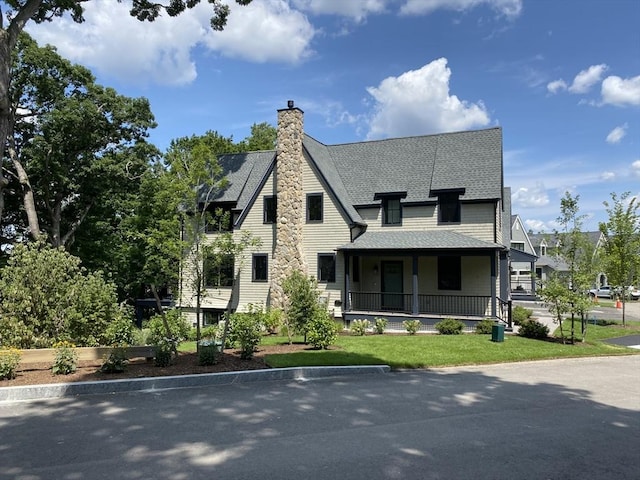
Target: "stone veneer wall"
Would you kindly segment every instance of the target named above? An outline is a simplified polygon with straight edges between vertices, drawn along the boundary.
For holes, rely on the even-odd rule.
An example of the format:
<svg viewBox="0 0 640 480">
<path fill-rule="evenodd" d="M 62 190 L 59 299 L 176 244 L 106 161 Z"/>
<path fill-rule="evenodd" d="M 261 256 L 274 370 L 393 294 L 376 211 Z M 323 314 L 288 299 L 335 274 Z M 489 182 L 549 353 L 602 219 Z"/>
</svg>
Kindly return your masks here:
<svg viewBox="0 0 640 480">
<path fill-rule="evenodd" d="M 277 199 L 276 243 L 271 264 L 271 294 L 270 303 L 272 307 L 281 308 L 285 305 L 285 298 L 282 287 L 283 282 L 294 269 L 306 273 L 302 248 L 303 240 L 303 227 L 305 220 L 303 177 L 303 112 L 295 107 L 278 111 L 277 141 L 277 154 L 275 176 Z"/>
</svg>

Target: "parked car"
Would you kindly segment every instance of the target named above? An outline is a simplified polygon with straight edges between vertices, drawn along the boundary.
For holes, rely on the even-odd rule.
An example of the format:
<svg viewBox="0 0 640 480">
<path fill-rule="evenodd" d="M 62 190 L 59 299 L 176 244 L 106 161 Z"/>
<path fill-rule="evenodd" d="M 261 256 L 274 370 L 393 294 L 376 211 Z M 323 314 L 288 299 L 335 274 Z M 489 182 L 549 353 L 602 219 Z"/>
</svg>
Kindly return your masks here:
<svg viewBox="0 0 640 480">
<path fill-rule="evenodd" d="M 591 297 L 606 298 L 612 298 L 612 295 L 615 293 L 611 286 L 601 286 L 601 287 L 589 290 L 589 294 Z"/>
<path fill-rule="evenodd" d="M 628 295 L 631 300 L 639 300 L 640 298 L 640 289 L 637 288 L 633 286 L 629 286 L 628 289 Z"/>
</svg>

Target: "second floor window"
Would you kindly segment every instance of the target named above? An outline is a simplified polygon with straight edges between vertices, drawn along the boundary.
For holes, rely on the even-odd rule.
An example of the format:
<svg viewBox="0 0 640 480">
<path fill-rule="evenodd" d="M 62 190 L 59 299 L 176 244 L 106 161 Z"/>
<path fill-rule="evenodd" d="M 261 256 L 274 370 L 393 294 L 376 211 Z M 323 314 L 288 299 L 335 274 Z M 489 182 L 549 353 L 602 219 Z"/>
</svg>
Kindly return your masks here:
<svg viewBox="0 0 640 480">
<path fill-rule="evenodd" d="M 323 193 L 315 193 L 313 194 L 308 194 L 306 198 L 307 198 L 307 222 L 323 222 Z"/>
<path fill-rule="evenodd" d="M 210 254 L 205 257 L 203 267 L 204 283 L 205 287 L 230 287 L 233 285 L 234 269 L 234 259 L 232 255 L 214 254 Z"/>
<path fill-rule="evenodd" d="M 272 196 L 264 196 L 263 220 L 264 224 L 271 223 L 275 223 L 277 214 L 277 204 L 276 197 Z"/>
<path fill-rule="evenodd" d="M 400 198 L 386 198 L 382 200 L 383 212 L 383 225 L 402 225 L 402 211 L 401 207 Z"/>
<path fill-rule="evenodd" d="M 460 223 L 461 219 L 461 208 L 458 193 L 448 193 L 446 194 L 442 194 L 438 197 L 439 217 L 439 223 Z"/>
</svg>

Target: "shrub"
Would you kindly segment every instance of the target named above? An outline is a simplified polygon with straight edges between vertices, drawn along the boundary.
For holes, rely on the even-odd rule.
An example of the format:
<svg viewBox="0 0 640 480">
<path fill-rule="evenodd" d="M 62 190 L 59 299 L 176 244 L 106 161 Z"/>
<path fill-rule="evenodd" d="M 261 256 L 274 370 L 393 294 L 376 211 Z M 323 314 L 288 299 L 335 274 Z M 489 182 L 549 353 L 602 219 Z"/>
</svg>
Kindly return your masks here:
<svg viewBox="0 0 640 480">
<path fill-rule="evenodd" d="M 350 329 L 351 335 L 356 336 L 361 336 L 365 335 L 366 331 L 369 327 L 370 322 L 366 319 L 359 319 L 351 321 Z"/>
<path fill-rule="evenodd" d="M 375 320 L 374 329 L 377 334 L 383 334 L 387 326 L 388 320 L 385 318 L 376 317 Z"/>
<path fill-rule="evenodd" d="M 9 379 L 15 378 L 17 366 L 19 365 L 21 354 L 20 350 L 13 348 L 0 348 L 0 380 Z"/>
<path fill-rule="evenodd" d="M 55 375 L 67 375 L 76 371 L 77 367 L 78 356 L 74 344 L 66 341 L 58 342 L 53 346 L 56 350 L 54 361 L 52 367 L 52 373 Z"/>
<path fill-rule="evenodd" d="M 403 321 L 403 325 L 406 330 L 409 334 L 410 335 L 415 335 L 420 328 L 422 324 L 421 320 L 415 319 L 410 319 L 412 320 L 407 320 Z"/>
<path fill-rule="evenodd" d="M 168 339 L 178 344 L 185 340 L 189 337 L 190 326 L 183 316 L 179 309 L 171 309 L 164 314 L 170 330 L 170 336 L 167 335 L 166 329 L 161 315 L 155 315 L 146 323 L 146 327 L 149 328 L 150 332 L 148 340 L 151 345 L 156 345 Z"/>
<path fill-rule="evenodd" d="M 535 339 L 544 339 L 548 337 L 549 332 L 549 328 L 536 320 L 530 320 L 526 320 L 520 324 L 520 328 L 518 334 L 523 337 Z"/>
<path fill-rule="evenodd" d="M 150 339 L 151 335 L 151 332 L 149 328 L 142 328 L 140 329 L 134 328 L 132 335 L 132 345 L 150 345 L 151 343 Z"/>
<path fill-rule="evenodd" d="M 129 307 L 122 308 L 120 314 L 108 325 L 105 333 L 106 343 L 108 345 L 131 345 L 135 344 L 135 334 L 136 328 L 133 319 L 133 313 Z"/>
<path fill-rule="evenodd" d="M 455 319 L 445 319 L 435 324 L 435 327 L 438 332 L 443 335 L 456 335 L 461 334 L 464 328 L 464 323 L 459 320 Z"/>
<path fill-rule="evenodd" d="M 175 345 L 170 339 L 163 339 L 156 343 L 155 348 L 154 365 L 158 367 L 166 367 L 172 364 L 172 356 Z"/>
<path fill-rule="evenodd" d="M 217 324 L 215 325 L 209 325 L 201 329 L 201 338 L 204 339 L 214 339 L 217 337 L 218 331 L 218 326 Z"/>
<path fill-rule="evenodd" d="M 15 329 L 18 334 L 2 339 L 2 343 L 25 347 L 48 346 L 59 340 L 72 340 L 78 345 L 91 346 L 103 343 L 106 329 L 119 312 L 115 285 L 106 281 L 101 272 L 89 272 L 81 266 L 80 259 L 71 255 L 62 248 L 53 248 L 41 241 L 16 245 L 0 275 L 0 290 L 2 297 L 0 304 L 0 333 L 4 338 L 8 330 Z"/>
<path fill-rule="evenodd" d="M 237 312 L 231 315 L 231 320 L 230 329 L 234 342 L 239 344 L 241 352 L 241 358 L 246 359 L 252 358 L 256 348 L 260 341 L 262 334 L 262 325 L 259 316 L 252 313 L 247 313 Z"/>
<path fill-rule="evenodd" d="M 308 341 L 315 349 L 325 349 L 337 340 L 338 330 L 338 326 L 326 310 L 318 310 L 315 316 L 309 324 L 308 333 Z"/>
<path fill-rule="evenodd" d="M 205 340 L 200 342 L 198 349 L 198 364 L 204 366 L 215 365 L 218 360 L 218 348 L 214 340 L 209 341 Z"/>
<path fill-rule="evenodd" d="M 276 334 L 282 324 L 283 313 L 282 310 L 275 308 L 268 308 L 264 314 L 263 321 L 264 327 L 269 334 Z"/>
<path fill-rule="evenodd" d="M 533 310 L 523 307 L 519 305 L 515 305 L 512 310 L 512 320 L 515 325 L 521 325 L 521 323 L 529 319 L 533 313 Z"/>
<path fill-rule="evenodd" d="M 283 283 L 283 290 L 288 299 L 289 304 L 286 313 L 286 322 L 288 329 L 288 334 L 297 333 L 302 335 L 306 338 L 310 322 L 315 316 L 315 312 L 319 309 L 318 300 L 317 282 L 314 278 L 308 277 L 302 273 L 296 270 L 287 277 Z"/>
<path fill-rule="evenodd" d="M 475 329 L 476 334 L 491 334 L 492 332 L 493 326 L 497 324 L 492 320 L 490 319 L 484 319 L 482 320 L 476 324 Z"/>
<path fill-rule="evenodd" d="M 125 371 L 128 361 L 125 348 L 116 346 L 107 357 L 101 366 L 100 371 L 104 373 L 120 373 Z"/>
</svg>

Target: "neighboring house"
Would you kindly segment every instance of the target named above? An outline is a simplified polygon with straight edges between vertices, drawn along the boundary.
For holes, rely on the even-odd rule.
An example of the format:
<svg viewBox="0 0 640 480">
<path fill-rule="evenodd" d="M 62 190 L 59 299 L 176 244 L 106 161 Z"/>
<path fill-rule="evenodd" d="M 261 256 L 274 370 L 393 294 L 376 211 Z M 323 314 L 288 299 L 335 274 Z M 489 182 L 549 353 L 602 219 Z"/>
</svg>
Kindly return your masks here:
<svg viewBox="0 0 640 480">
<path fill-rule="evenodd" d="M 563 258 L 558 256 L 559 239 L 553 234 L 530 234 L 528 235 L 538 259 L 535 264 L 536 279 L 538 283 L 547 281 L 554 272 L 569 272 L 569 267 Z M 604 235 L 599 231 L 585 232 L 592 247 L 594 256 L 604 241 Z M 606 275 L 603 273 L 599 273 L 594 280 L 594 285 L 596 288 L 607 284 Z"/>
<path fill-rule="evenodd" d="M 232 277 L 239 267 L 230 262 L 206 274 L 208 288 L 203 301 L 205 323 L 216 323 L 231 301 L 233 310 L 244 310 L 249 303 L 281 308 L 286 304 L 281 283 L 296 268 L 317 279 L 321 297 L 335 317 L 349 321 L 356 318 L 420 318 L 425 322 L 446 317 L 474 320 L 490 317 L 506 319 L 508 288 L 509 215 L 504 202 L 502 151 L 502 132 L 500 128 L 326 146 L 303 132 L 303 112 L 289 103 L 289 108 L 278 111 L 277 150 L 224 155 L 219 159 L 228 180 L 228 188 L 213 201 L 213 208 L 224 208 L 232 214 L 234 235 L 246 230 L 262 240 L 261 247 L 245 255 L 236 290 L 231 296 Z M 195 304 L 192 293 L 183 287 L 177 303 L 189 313 Z"/>
<path fill-rule="evenodd" d="M 511 221 L 510 262 L 510 285 L 512 296 L 516 297 L 520 295 L 535 296 L 536 292 L 536 284 L 535 267 L 538 256 L 521 219 L 518 215 L 511 215 Z"/>
</svg>

